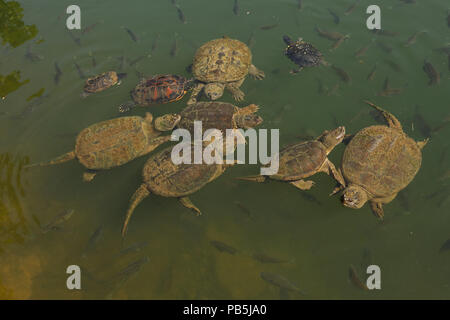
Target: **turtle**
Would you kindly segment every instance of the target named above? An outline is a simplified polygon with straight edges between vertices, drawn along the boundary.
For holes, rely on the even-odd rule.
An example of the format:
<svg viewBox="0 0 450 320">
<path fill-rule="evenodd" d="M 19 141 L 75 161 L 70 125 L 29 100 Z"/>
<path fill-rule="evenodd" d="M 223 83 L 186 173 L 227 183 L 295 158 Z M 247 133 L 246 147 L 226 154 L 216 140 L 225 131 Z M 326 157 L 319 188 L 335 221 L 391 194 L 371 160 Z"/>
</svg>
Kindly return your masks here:
<svg viewBox="0 0 450 320">
<path fill-rule="evenodd" d="M 117 74 L 115 71 L 108 71 L 92 77 L 89 77 L 86 81 L 83 90 L 82 96 L 85 97 L 89 96 L 91 94 L 103 91 L 115 85 L 120 85 L 121 81 L 119 81 L 127 76 L 126 72 Z"/>
<path fill-rule="evenodd" d="M 373 125 L 360 130 L 350 141 L 344 151 L 342 161 L 342 173 L 347 186 L 341 186 L 335 191 L 344 190 L 341 199 L 344 206 L 355 209 L 361 208 L 368 201 L 372 210 L 376 217 L 383 220 L 384 212 L 382 205 L 391 202 L 401 190 L 405 188 L 413 179 L 421 167 L 422 155 L 421 151 L 428 141 L 428 139 L 416 142 L 403 131 L 401 123 L 395 116 L 369 101 L 364 101 L 382 114 L 389 125 Z"/>
<path fill-rule="evenodd" d="M 188 196 L 204 187 L 205 185 L 219 177 L 225 171 L 227 167 L 234 164 L 215 164 L 217 163 L 208 164 L 204 163 L 198 164 L 193 163 L 192 158 L 195 151 L 193 143 L 186 146 L 191 149 L 191 162 L 187 163 L 175 164 L 172 159 L 172 147 L 169 147 L 155 154 L 151 155 L 144 165 L 142 173 L 143 182 L 134 193 L 131 198 L 129 207 L 126 213 L 125 219 L 122 230 L 122 237 L 125 237 L 128 225 L 133 212 L 140 202 L 152 193 L 161 196 L 178 198 L 182 205 L 196 212 L 196 215 L 201 215 L 201 211 L 192 203 Z"/>
<path fill-rule="evenodd" d="M 180 75 L 168 74 L 163 75 L 157 75 L 150 77 L 144 77 L 131 92 L 132 101 L 129 101 L 123 104 L 119 108 L 119 112 L 127 112 L 136 106 L 149 106 L 155 104 L 163 104 L 180 100 L 190 88 L 192 84 L 192 79 L 187 79 Z"/>
<path fill-rule="evenodd" d="M 196 51 L 191 69 L 197 81 L 190 98 L 187 104 L 192 104 L 197 102 L 197 98 L 202 90 L 208 99 L 213 100 L 217 100 L 223 95 L 224 89 L 228 89 L 232 93 L 233 97 L 236 101 L 243 101 L 245 94 L 239 89 L 248 73 L 256 79 L 261 80 L 265 77 L 264 72 L 256 68 L 252 63 L 252 54 L 247 45 L 240 41 L 226 37 L 212 40 L 204 44 Z"/>
<path fill-rule="evenodd" d="M 138 116 L 121 117 L 100 122 L 92 125 L 82 130 L 76 138 L 75 149 L 49 161 L 30 165 L 27 167 L 53 165 L 63 163 L 76 158 L 82 165 L 88 169 L 83 175 L 83 181 L 92 181 L 98 170 L 103 170 L 122 165 L 129 162 L 134 159 L 149 153 L 162 144 L 170 140 L 170 136 L 160 136 L 161 132 L 154 129 L 153 123 L 153 117 L 151 113 L 146 113 L 145 118 Z M 179 116 L 170 114 L 162 116 L 162 118 L 167 118 L 166 123 L 172 123 L 175 125 L 180 120 Z"/>
<path fill-rule="evenodd" d="M 227 134 L 227 129 L 232 129 L 238 141 L 242 142 L 246 140 L 238 130 L 235 130 L 240 128 L 245 129 L 256 127 L 263 122 L 263 118 L 256 114 L 259 108 L 257 105 L 253 104 L 240 108 L 230 103 L 213 101 L 207 102 L 199 102 L 189 105 L 179 113 L 181 120 L 176 124 L 177 128 L 186 129 L 192 134 L 194 134 L 194 121 L 201 121 L 202 127 L 202 135 L 209 129 L 219 129 L 223 134 Z M 155 128 L 160 131 L 167 131 L 173 128 L 174 124 L 171 118 L 166 117 L 164 118 L 159 118 L 155 120 Z"/>
<path fill-rule="evenodd" d="M 283 37 L 284 42 L 287 44 L 287 48 L 285 50 L 285 55 L 293 62 L 298 65 L 298 69 L 291 70 L 291 73 L 297 73 L 301 71 L 305 67 L 319 66 L 320 64 L 327 65 L 329 64 L 323 60 L 322 53 L 310 43 L 306 42 L 301 38 L 294 42 L 289 36 L 285 35 Z"/>
<path fill-rule="evenodd" d="M 299 189 L 304 190 L 309 190 L 315 183 L 310 180 L 303 180 L 319 172 L 323 172 L 333 176 L 339 183 L 346 185 L 340 172 L 336 169 L 334 165 L 327 157 L 330 152 L 339 144 L 342 142 L 345 136 L 345 127 L 341 126 L 331 131 L 326 130 L 319 136 L 313 140 L 304 141 L 287 146 L 280 151 L 278 157 L 278 172 L 272 175 L 265 176 L 261 175 L 242 177 L 236 179 L 260 182 L 264 182 L 268 178 L 274 180 L 287 182 Z"/>
</svg>

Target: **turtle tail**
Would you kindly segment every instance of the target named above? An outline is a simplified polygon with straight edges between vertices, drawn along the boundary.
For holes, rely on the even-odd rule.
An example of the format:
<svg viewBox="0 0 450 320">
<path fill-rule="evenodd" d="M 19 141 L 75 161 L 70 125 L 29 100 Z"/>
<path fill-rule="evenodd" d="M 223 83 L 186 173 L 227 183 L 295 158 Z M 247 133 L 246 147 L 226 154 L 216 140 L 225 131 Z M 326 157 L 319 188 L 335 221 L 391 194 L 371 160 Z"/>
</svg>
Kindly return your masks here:
<svg viewBox="0 0 450 320">
<path fill-rule="evenodd" d="M 70 151 L 70 152 L 64 154 L 51 160 L 39 163 L 33 164 L 28 165 L 23 168 L 28 168 L 38 166 L 46 166 L 58 164 L 70 161 L 71 160 L 75 159 L 76 156 L 74 151 Z"/>
<path fill-rule="evenodd" d="M 235 179 L 241 180 L 252 181 L 260 183 L 264 182 L 266 179 L 266 177 L 261 175 L 256 175 L 254 176 L 239 177 Z"/>
<path fill-rule="evenodd" d="M 131 198 L 129 207 L 127 211 L 124 223 L 122 230 L 122 237 L 124 238 L 126 234 L 129 221 L 135 209 L 143 199 L 144 199 L 150 195 L 150 193 L 148 189 L 145 184 L 142 184 L 135 192 Z"/>
</svg>

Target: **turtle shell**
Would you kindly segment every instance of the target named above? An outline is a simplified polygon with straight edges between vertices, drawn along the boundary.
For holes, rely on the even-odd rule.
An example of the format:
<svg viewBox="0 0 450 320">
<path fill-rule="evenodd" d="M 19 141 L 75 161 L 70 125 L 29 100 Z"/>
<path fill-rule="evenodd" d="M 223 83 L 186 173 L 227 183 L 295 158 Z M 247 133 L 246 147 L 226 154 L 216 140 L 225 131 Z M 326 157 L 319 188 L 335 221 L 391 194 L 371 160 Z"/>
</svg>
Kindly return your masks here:
<svg viewBox="0 0 450 320">
<path fill-rule="evenodd" d="M 142 155 L 145 151 L 150 138 L 149 133 L 153 134 L 156 137 L 159 133 L 153 130 L 150 123 L 149 125 L 142 117 L 136 116 L 130 117 L 124 117 L 103 121 L 90 126 L 82 130 L 77 137 L 75 148 L 75 154 L 82 165 L 89 169 L 107 169 L 124 164 Z"/>
<path fill-rule="evenodd" d="M 400 130 L 391 128 L 386 126 L 372 126 L 364 129 L 357 133 L 346 148 L 343 155 L 342 168 L 344 177 L 348 182 L 356 184 L 362 187 L 377 197 L 386 197 L 395 194 L 404 188 L 411 182 L 421 166 L 421 152 L 415 141 L 410 138 Z"/>
<path fill-rule="evenodd" d="M 179 100 L 184 96 L 187 91 L 187 81 L 184 77 L 177 75 L 158 75 L 151 78 L 143 79 L 131 93 L 132 98 L 137 105 L 144 106 L 148 106 L 154 104 L 160 104 L 167 103 Z"/>
<path fill-rule="evenodd" d="M 220 176 L 223 172 L 222 166 L 218 164 L 193 164 L 183 164 L 175 165 L 171 158 L 172 148 L 170 147 L 150 157 L 145 164 L 143 171 L 143 176 L 144 182 L 150 191 L 161 196 L 170 197 L 182 197 L 194 193 L 211 181 Z M 194 152 L 192 147 L 191 152 L 192 158 Z"/>
<path fill-rule="evenodd" d="M 194 131 L 194 121 L 202 121 L 202 126 L 203 132 L 208 129 L 217 129 L 222 130 L 224 134 L 227 129 L 232 129 L 236 127 L 233 118 L 234 114 L 239 110 L 239 108 L 229 103 L 221 102 L 200 102 L 188 106 L 180 113 L 181 117 L 181 121 L 178 125 L 179 128 L 183 128 L 189 130 L 192 134 Z"/>
<path fill-rule="evenodd" d="M 102 91 L 116 84 L 117 84 L 119 79 L 117 73 L 113 71 L 109 71 L 93 77 L 88 78 L 85 83 L 84 90 L 84 92 L 89 93 L 94 93 Z"/>
<path fill-rule="evenodd" d="M 308 177 L 316 173 L 321 167 L 327 158 L 327 154 L 325 146 L 320 142 L 314 140 L 299 143 L 288 146 L 280 151 L 279 164 L 279 169 L 277 174 L 270 176 L 270 178 L 277 180 L 290 181 L 297 180 Z"/>
<path fill-rule="evenodd" d="M 285 53 L 288 58 L 299 66 L 302 67 L 316 66 L 322 61 L 322 53 L 311 44 L 303 41 L 298 41 L 292 44 L 291 44 L 285 49 Z"/>
<path fill-rule="evenodd" d="M 194 75 L 197 80 L 205 82 L 230 82 L 237 81 L 245 77 L 248 73 L 249 67 L 251 66 L 252 56 L 250 49 L 241 41 L 228 38 L 223 38 L 210 41 L 201 46 L 197 51 L 194 58 L 192 69 Z"/>
</svg>

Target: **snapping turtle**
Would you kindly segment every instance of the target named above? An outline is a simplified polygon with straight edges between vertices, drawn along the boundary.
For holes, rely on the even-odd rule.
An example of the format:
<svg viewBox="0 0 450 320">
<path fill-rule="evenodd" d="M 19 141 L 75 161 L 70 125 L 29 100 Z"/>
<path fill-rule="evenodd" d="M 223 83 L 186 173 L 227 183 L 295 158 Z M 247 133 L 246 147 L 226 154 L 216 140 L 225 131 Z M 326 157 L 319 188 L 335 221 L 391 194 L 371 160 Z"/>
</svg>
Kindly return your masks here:
<svg viewBox="0 0 450 320">
<path fill-rule="evenodd" d="M 250 49 L 242 42 L 238 40 L 223 37 L 223 38 L 212 40 L 201 46 L 197 51 L 193 60 L 192 69 L 194 75 L 197 83 L 187 104 L 197 103 L 197 97 L 203 89 L 205 94 L 210 100 L 216 100 L 223 95 L 224 89 L 228 89 L 232 94 L 235 100 L 240 101 L 244 99 L 244 93 L 239 89 L 248 73 L 256 79 L 261 80 L 265 77 L 264 72 L 256 68 L 252 63 L 252 55 Z"/>
<path fill-rule="evenodd" d="M 297 73 L 301 71 L 305 67 L 318 66 L 316 65 L 323 64 L 327 65 L 328 63 L 325 62 L 322 57 L 322 53 L 311 44 L 306 42 L 301 38 L 294 42 L 289 36 L 285 35 L 283 37 L 284 42 L 288 45 L 285 51 L 285 55 L 292 61 L 300 67 L 291 71 L 291 73 Z"/>
<path fill-rule="evenodd" d="M 132 102 L 131 100 L 123 104 L 119 107 L 119 112 L 127 112 L 137 105 L 140 106 L 149 106 L 155 104 L 163 104 L 180 100 L 190 88 L 192 81 L 178 75 L 166 74 L 168 75 L 158 75 L 148 78 L 143 78 L 131 93 Z"/>
<path fill-rule="evenodd" d="M 368 201 L 373 212 L 378 218 L 382 219 L 384 215 L 382 204 L 391 202 L 396 197 L 397 193 L 406 187 L 413 179 L 420 168 L 422 156 L 421 150 L 426 144 L 428 140 L 417 142 L 406 135 L 398 119 L 388 112 L 370 102 L 365 102 L 382 113 L 389 126 L 376 125 L 365 128 L 358 132 L 351 140 L 344 152 L 342 162 L 342 173 L 347 184 L 346 188 L 340 187 L 344 190 L 342 198 L 343 205 L 350 208 L 359 209 Z"/>
<path fill-rule="evenodd" d="M 155 130 L 152 123 L 153 117 L 150 113 L 146 113 L 145 119 L 138 116 L 122 117 L 104 121 L 94 124 L 82 130 L 78 135 L 76 139 L 75 149 L 50 161 L 35 164 L 28 166 L 44 166 L 62 163 L 76 158 L 82 165 L 88 169 L 83 175 L 84 181 L 91 181 L 95 176 L 97 170 L 103 170 L 122 165 L 136 158 L 149 153 L 163 143 L 170 140 L 170 136 L 166 136 L 158 137 L 162 132 Z M 164 115 L 163 117 L 168 119 L 164 122 L 176 124 L 180 117 L 176 115 Z"/>
<path fill-rule="evenodd" d="M 220 176 L 230 164 L 194 164 L 193 158 L 195 150 L 192 144 L 186 146 L 191 149 L 191 160 L 190 164 L 183 163 L 176 165 L 172 160 L 172 147 L 167 148 L 151 156 L 146 162 L 142 172 L 143 178 L 143 182 L 133 195 L 127 212 L 122 230 L 122 236 L 126 236 L 127 227 L 133 212 L 138 204 L 152 193 L 166 197 L 175 197 L 179 199 L 182 205 L 195 211 L 199 216 L 201 212 L 191 201 L 187 196 L 199 190 L 207 184 Z"/>
<path fill-rule="evenodd" d="M 122 73 L 118 74 L 114 71 L 108 71 L 110 72 L 105 72 L 101 74 L 88 78 L 85 83 L 82 96 L 85 97 L 93 93 L 100 92 L 109 88 L 115 85 L 120 85 L 120 80 L 126 77 L 127 73 Z"/>
<path fill-rule="evenodd" d="M 340 184 L 346 185 L 341 174 L 327 157 L 330 152 L 344 139 L 345 133 L 345 127 L 341 126 L 331 131 L 324 131 L 320 136 L 313 140 L 297 143 L 286 147 L 281 150 L 279 154 L 279 168 L 277 173 L 272 175 L 266 176 L 262 175 L 243 177 L 237 179 L 260 182 L 264 182 L 267 177 L 274 180 L 285 181 L 302 190 L 309 190 L 314 184 L 312 180 L 307 181 L 303 180 L 319 172 L 324 172 L 333 176 Z"/>
</svg>

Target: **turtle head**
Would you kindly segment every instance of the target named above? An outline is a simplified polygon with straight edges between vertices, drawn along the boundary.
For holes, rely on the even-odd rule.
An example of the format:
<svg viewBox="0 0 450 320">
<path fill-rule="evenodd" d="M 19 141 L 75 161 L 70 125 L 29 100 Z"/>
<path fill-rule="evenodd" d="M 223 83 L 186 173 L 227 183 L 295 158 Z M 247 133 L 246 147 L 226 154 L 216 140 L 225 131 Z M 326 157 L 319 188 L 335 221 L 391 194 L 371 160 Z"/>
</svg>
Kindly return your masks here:
<svg viewBox="0 0 450 320">
<path fill-rule="evenodd" d="M 356 185 L 349 185 L 344 191 L 341 199 L 344 206 L 355 209 L 359 209 L 360 208 L 367 202 L 368 198 L 367 192 L 361 187 Z"/>
<path fill-rule="evenodd" d="M 208 99 L 212 100 L 216 100 L 223 96 L 223 92 L 224 94 L 225 85 L 222 83 L 209 83 L 205 86 L 204 91 L 204 92 Z"/>
<path fill-rule="evenodd" d="M 155 119 L 155 129 L 159 131 L 170 131 L 180 122 L 181 118 L 181 116 L 177 114 L 166 114 Z"/>
<path fill-rule="evenodd" d="M 235 121 L 238 128 L 248 129 L 249 128 L 253 128 L 259 125 L 263 122 L 263 120 L 260 116 L 253 113 L 249 114 L 237 115 L 235 117 Z"/>
<path fill-rule="evenodd" d="M 345 126 L 341 126 L 331 131 L 325 131 L 317 140 L 323 143 L 326 148 L 329 152 L 337 145 L 342 142 L 345 136 Z"/>
</svg>

